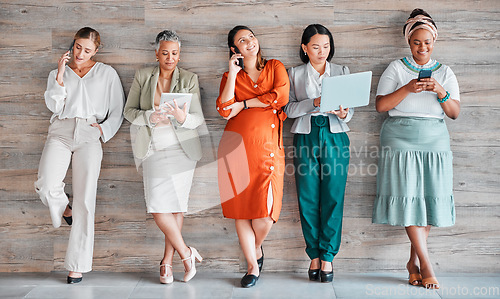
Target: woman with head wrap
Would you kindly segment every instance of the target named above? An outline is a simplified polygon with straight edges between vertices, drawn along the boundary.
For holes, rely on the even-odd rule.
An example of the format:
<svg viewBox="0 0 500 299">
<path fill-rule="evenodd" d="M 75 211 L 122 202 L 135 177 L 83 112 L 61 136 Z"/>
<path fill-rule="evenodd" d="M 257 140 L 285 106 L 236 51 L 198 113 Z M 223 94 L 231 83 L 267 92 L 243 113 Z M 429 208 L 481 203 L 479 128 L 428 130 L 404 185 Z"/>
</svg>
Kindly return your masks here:
<svg viewBox="0 0 500 299">
<path fill-rule="evenodd" d="M 376 101 L 376 108 L 378 112 L 388 111 L 389 117 L 382 126 L 380 135 L 381 151 L 377 181 L 377 191 L 373 213 L 373 223 L 388 224 L 396 226 L 404 226 L 411 243 L 410 257 L 406 266 L 409 273 L 409 283 L 413 285 L 422 285 L 427 288 L 439 288 L 428 254 L 427 241 L 431 226 L 442 227 L 454 225 L 455 219 L 453 184 L 452 153 L 450 149 L 449 134 L 443 116 L 455 119 L 459 116 L 460 104 L 458 81 L 451 69 L 435 60 L 430 58 L 438 35 L 436 26 L 430 15 L 421 9 L 414 9 L 403 28 L 404 34 L 412 55 L 392 62 L 382 75 L 378 87 Z M 429 78 L 418 78 L 421 70 L 433 72 Z"/>
</svg>

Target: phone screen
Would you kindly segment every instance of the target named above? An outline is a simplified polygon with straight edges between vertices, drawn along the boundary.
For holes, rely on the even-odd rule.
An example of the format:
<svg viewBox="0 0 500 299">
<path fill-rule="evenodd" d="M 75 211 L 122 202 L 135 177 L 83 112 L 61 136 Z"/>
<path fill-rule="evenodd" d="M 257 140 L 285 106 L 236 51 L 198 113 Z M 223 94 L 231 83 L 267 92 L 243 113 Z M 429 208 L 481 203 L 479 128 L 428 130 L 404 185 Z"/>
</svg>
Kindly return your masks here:
<svg viewBox="0 0 500 299">
<path fill-rule="evenodd" d="M 430 70 L 420 70 L 418 77 L 418 80 L 425 78 L 430 78 L 432 74 L 432 71 Z"/>
</svg>

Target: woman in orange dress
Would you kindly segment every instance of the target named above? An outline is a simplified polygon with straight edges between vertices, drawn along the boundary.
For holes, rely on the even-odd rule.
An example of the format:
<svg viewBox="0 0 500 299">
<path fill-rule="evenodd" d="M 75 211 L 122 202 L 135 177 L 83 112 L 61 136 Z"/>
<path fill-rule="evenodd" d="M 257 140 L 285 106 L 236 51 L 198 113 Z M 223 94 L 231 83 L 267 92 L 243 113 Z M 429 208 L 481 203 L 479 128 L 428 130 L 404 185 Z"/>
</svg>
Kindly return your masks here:
<svg viewBox="0 0 500 299">
<path fill-rule="evenodd" d="M 243 287 L 251 287 L 258 281 L 264 258 L 262 244 L 273 224 L 279 217 L 283 192 L 283 180 L 285 165 L 285 156 L 282 141 L 282 125 L 286 115 L 281 109 L 288 103 L 289 89 L 289 82 L 286 70 L 282 63 L 277 60 L 266 61 L 262 57 L 258 41 L 251 29 L 245 26 L 236 26 L 228 33 L 228 46 L 230 50 L 229 71 L 223 75 L 220 87 L 220 94 L 217 100 L 217 111 L 228 121 L 218 149 L 218 179 L 223 213 L 225 217 L 235 219 L 235 224 L 241 247 L 247 261 L 247 272 L 240 282 Z"/>
</svg>

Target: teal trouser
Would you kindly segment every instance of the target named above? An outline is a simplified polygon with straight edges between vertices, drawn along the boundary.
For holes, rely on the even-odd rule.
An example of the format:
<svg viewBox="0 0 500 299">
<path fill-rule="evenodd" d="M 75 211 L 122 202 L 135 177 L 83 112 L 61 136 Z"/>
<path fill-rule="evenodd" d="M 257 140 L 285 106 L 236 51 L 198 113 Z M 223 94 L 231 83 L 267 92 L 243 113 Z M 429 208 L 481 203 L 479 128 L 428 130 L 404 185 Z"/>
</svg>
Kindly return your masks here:
<svg viewBox="0 0 500 299">
<path fill-rule="evenodd" d="M 295 150 L 294 155 L 295 175 L 299 206 L 302 229 L 306 245 L 306 252 L 310 259 L 319 258 L 324 261 L 331 262 L 339 250 L 341 239 L 344 197 L 350 155 L 349 150 L 349 139 L 346 133 L 330 133 L 328 118 L 323 116 L 316 116 L 311 118 L 311 134 L 295 134 L 294 139 Z"/>
</svg>

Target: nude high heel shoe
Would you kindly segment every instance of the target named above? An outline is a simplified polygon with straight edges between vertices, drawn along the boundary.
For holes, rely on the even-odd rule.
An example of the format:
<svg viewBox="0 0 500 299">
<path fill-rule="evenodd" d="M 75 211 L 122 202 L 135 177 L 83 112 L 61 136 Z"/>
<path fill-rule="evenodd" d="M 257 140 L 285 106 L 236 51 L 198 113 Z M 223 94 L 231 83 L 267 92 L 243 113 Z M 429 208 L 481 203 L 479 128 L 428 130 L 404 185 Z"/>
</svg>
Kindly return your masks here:
<svg viewBox="0 0 500 299">
<path fill-rule="evenodd" d="M 169 284 L 173 282 L 174 280 L 173 274 L 169 276 L 167 273 L 167 268 L 165 268 L 165 275 L 161 276 L 160 274 L 160 283 L 165 284 Z M 160 273 L 162 267 L 167 267 L 171 269 L 172 269 L 172 266 L 169 264 L 160 264 Z"/>
<path fill-rule="evenodd" d="M 427 289 L 439 289 L 440 287 L 439 283 L 436 277 L 429 277 L 427 278 L 422 278 L 422 282 L 421 284 Z"/>
<path fill-rule="evenodd" d="M 196 272 L 195 259 L 201 262 L 203 259 L 196 249 L 192 247 L 189 247 L 191 254 L 190 256 L 184 259 L 181 259 L 181 261 L 185 261 L 190 260 L 191 267 L 189 271 L 185 271 L 184 280 L 186 282 L 187 282 L 193 278 L 195 276 Z"/>
</svg>

